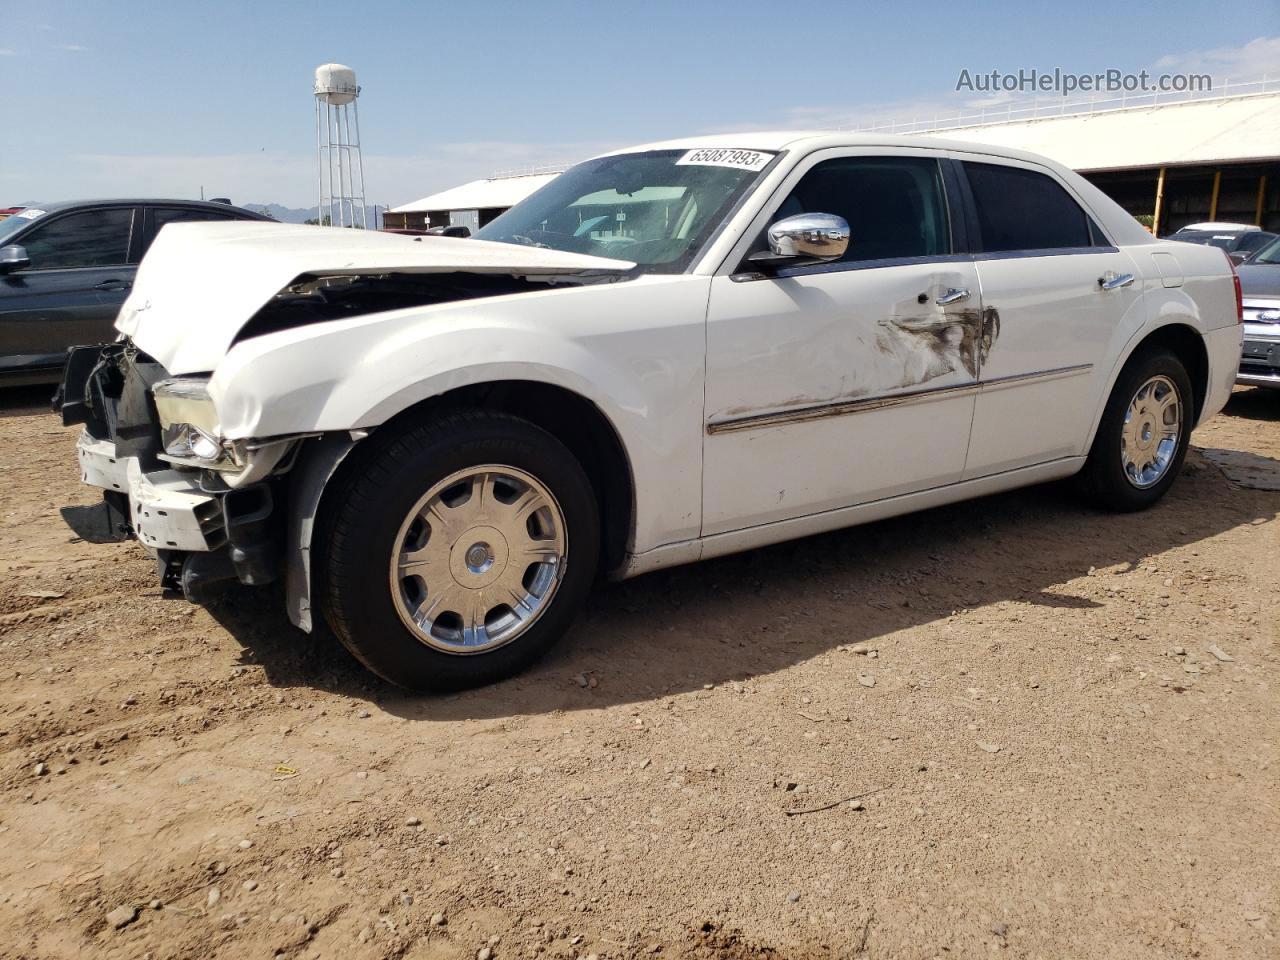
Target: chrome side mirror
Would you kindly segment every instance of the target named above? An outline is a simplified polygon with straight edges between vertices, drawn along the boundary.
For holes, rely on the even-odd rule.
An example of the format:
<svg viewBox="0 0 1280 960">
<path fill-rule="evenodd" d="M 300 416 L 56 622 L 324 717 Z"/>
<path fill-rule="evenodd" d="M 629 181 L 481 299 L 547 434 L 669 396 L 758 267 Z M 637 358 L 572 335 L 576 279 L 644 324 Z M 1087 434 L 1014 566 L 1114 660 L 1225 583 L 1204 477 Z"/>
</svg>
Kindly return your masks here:
<svg viewBox="0 0 1280 960">
<path fill-rule="evenodd" d="M 850 239 L 850 229 L 846 220 L 839 216 L 822 213 L 805 213 L 788 217 L 776 222 L 769 227 L 767 234 L 770 250 L 774 258 L 781 259 L 803 258 L 824 261 L 836 260 L 845 255 Z"/>
<path fill-rule="evenodd" d="M 7 245 L 0 248 L 0 275 L 29 267 L 31 262 L 25 247 L 21 245 Z"/>
</svg>

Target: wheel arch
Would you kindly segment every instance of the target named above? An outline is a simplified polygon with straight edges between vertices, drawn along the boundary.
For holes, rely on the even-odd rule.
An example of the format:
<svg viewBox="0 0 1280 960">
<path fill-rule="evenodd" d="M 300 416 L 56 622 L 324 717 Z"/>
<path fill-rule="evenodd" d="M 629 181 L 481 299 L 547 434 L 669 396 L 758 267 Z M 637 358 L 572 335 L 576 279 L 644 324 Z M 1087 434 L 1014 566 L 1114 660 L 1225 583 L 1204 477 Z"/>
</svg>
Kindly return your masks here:
<svg viewBox="0 0 1280 960">
<path fill-rule="evenodd" d="M 587 475 L 600 508 L 602 539 L 601 559 L 604 570 L 614 571 L 623 565 L 634 534 L 636 511 L 635 480 L 631 459 L 620 434 L 613 422 L 597 404 L 582 394 L 561 385 L 533 379 L 497 379 L 466 384 L 414 402 L 371 431 L 372 436 L 447 410 L 485 410 L 505 413 L 529 421 L 561 441 L 577 459 Z M 326 502 L 341 485 L 344 477 L 359 469 L 364 457 L 375 448 L 363 440 L 339 465 L 321 493 L 316 515 L 326 510 Z"/>
<path fill-rule="evenodd" d="M 1208 352 L 1201 332 L 1189 323 L 1178 321 L 1171 321 L 1134 337 L 1123 354 L 1116 362 L 1111 370 L 1106 390 L 1101 393 L 1084 450 L 1090 449 L 1107 402 L 1123 370 L 1141 351 L 1154 347 L 1166 347 L 1184 364 L 1192 384 L 1195 417 L 1192 423 L 1198 423 L 1208 394 L 1210 369 Z"/>
<path fill-rule="evenodd" d="M 1139 351 L 1151 347 L 1165 347 L 1177 356 L 1186 369 L 1193 388 L 1193 407 L 1197 424 L 1202 413 L 1208 392 L 1209 358 L 1201 332 L 1188 324 L 1175 322 L 1164 325 L 1152 331 L 1138 342 L 1125 361 L 1126 362 Z"/>
</svg>

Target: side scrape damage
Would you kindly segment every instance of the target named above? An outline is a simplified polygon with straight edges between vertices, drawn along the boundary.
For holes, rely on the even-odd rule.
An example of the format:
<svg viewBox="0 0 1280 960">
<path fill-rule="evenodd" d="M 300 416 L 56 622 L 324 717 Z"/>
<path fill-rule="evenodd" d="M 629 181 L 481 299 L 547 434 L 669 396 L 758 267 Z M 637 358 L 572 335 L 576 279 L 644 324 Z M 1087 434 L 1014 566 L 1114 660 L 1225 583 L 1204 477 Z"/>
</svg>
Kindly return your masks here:
<svg viewBox="0 0 1280 960">
<path fill-rule="evenodd" d="M 970 309 L 939 317 L 894 317 L 881 322 L 875 344 L 880 353 L 892 359 L 901 372 L 895 382 L 883 384 L 883 389 L 903 388 L 922 384 L 939 377 L 962 369 L 976 380 L 999 335 L 1000 321 L 998 311 L 992 306 L 981 311 Z"/>
</svg>

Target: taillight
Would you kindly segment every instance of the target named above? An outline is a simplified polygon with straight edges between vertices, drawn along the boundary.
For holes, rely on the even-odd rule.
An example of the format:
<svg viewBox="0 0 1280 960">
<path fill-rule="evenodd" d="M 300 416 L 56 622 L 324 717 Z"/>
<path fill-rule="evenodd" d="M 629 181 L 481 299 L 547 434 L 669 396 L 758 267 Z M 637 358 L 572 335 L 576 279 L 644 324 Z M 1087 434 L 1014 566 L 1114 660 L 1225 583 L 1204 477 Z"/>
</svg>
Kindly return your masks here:
<svg viewBox="0 0 1280 960">
<path fill-rule="evenodd" d="M 1234 288 L 1237 322 L 1243 325 L 1244 319 L 1243 298 L 1241 281 L 1236 270 L 1236 264 L 1224 250 L 1223 250 L 1232 274 Z"/>
</svg>

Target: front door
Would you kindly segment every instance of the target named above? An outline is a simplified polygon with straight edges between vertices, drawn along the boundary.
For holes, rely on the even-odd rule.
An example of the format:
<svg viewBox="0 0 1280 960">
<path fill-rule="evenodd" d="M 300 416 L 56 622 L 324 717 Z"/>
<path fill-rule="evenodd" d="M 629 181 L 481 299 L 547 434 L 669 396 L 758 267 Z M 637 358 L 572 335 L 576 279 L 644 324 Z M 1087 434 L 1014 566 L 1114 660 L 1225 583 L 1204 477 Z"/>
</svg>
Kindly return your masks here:
<svg viewBox="0 0 1280 960">
<path fill-rule="evenodd" d="M 1081 454 L 1111 372 L 1105 359 L 1115 356 L 1139 320 L 1142 284 L 1136 281 L 1137 270 L 1128 255 L 1111 244 L 1074 197 L 1043 168 L 1006 159 L 996 163 L 966 159 L 960 164 L 972 195 L 976 222 L 970 231 L 984 303 L 992 324 L 993 341 L 982 372 L 965 477 L 974 478 Z"/>
<path fill-rule="evenodd" d="M 796 213 L 819 212 L 843 216 L 850 224 L 851 242 L 841 261 L 752 274 L 749 264 L 713 280 L 708 311 L 703 536 L 877 500 L 960 480 L 963 472 L 978 378 L 986 341 L 976 270 L 968 255 L 955 255 L 940 160 L 923 150 L 822 152 L 800 165 L 752 227 L 753 235 L 767 224 Z"/>
<path fill-rule="evenodd" d="M 4 368 L 27 369 L 60 365 L 67 347 L 115 339 L 113 323 L 137 272 L 129 257 L 134 207 L 94 209 L 50 218 L 15 241 L 25 247 L 31 262 L 30 267 L 0 277 L 0 363 Z"/>
</svg>

